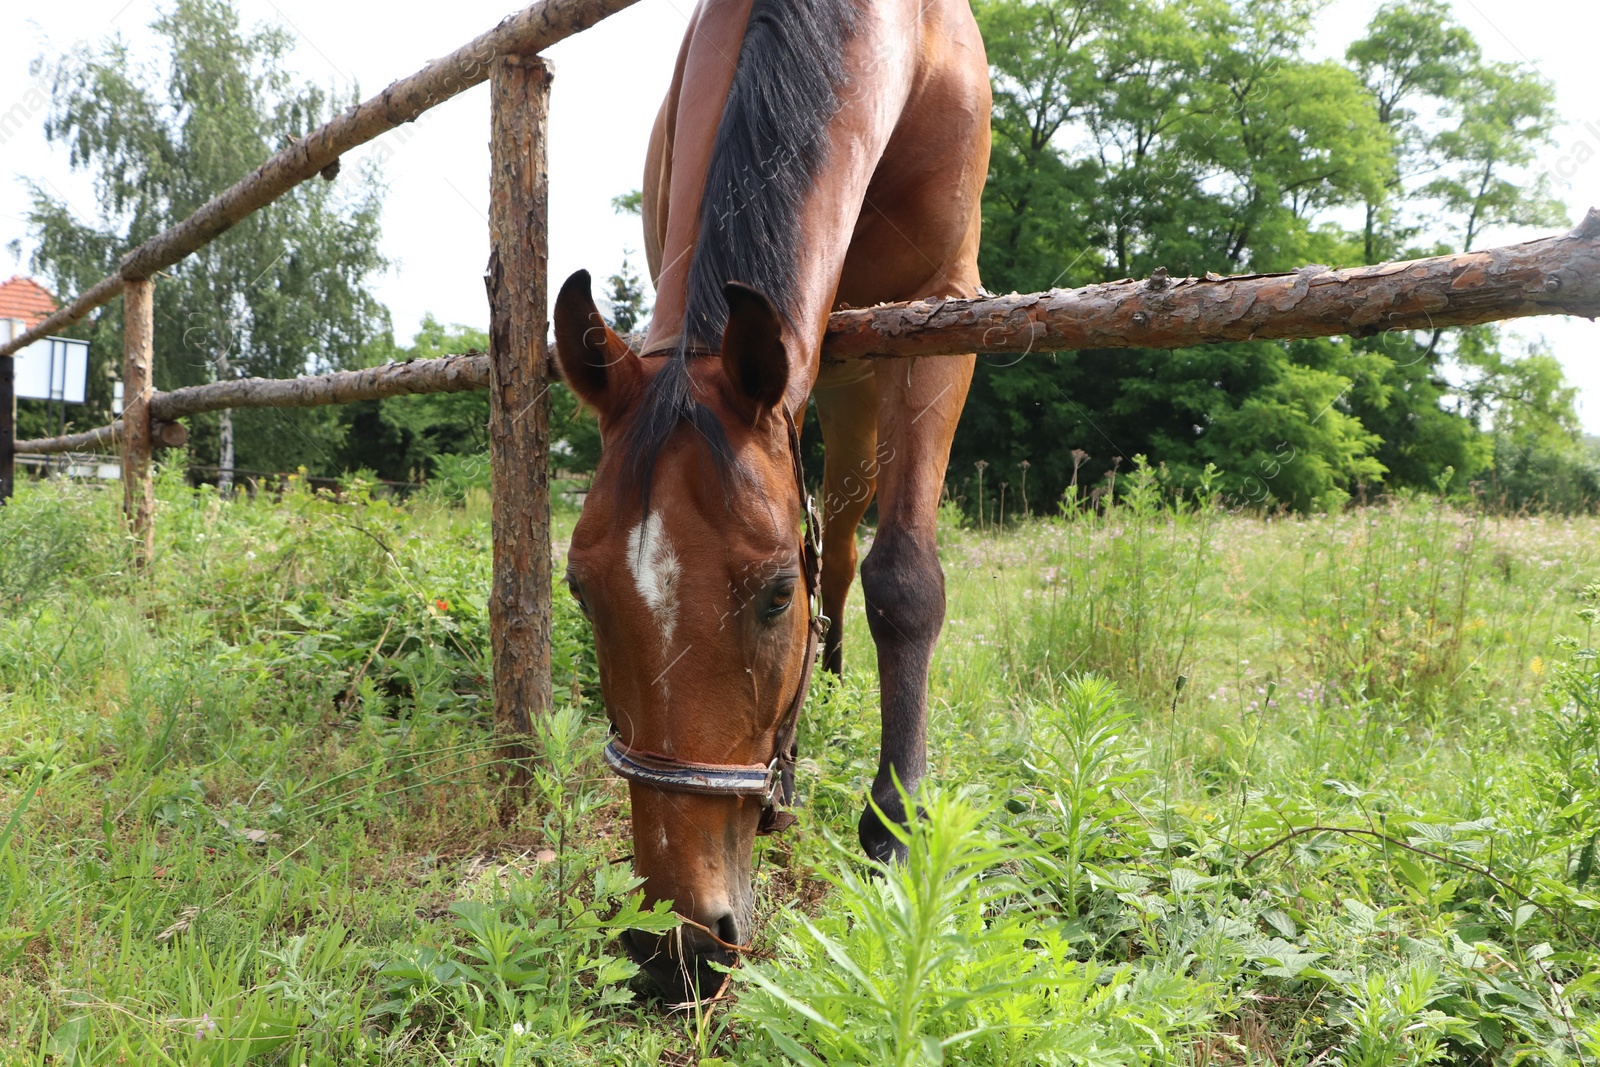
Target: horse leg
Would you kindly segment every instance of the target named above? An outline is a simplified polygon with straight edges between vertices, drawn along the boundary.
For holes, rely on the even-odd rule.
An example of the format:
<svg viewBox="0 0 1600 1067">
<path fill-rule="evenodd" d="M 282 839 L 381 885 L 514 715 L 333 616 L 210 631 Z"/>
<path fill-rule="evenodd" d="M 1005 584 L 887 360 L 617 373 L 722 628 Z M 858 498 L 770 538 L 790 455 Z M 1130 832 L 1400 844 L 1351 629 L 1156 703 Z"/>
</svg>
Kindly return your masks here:
<svg viewBox="0 0 1600 1067">
<path fill-rule="evenodd" d="M 845 604 L 857 564 L 856 530 L 875 492 L 877 477 L 877 399 L 875 381 L 870 371 L 855 381 L 838 384 L 820 382 L 814 392 L 825 449 L 825 463 L 821 506 L 822 526 L 822 560 L 821 593 L 823 614 L 831 620 L 823 645 L 823 669 L 841 675 Z"/>
<path fill-rule="evenodd" d="M 927 684 L 932 651 L 945 615 L 944 575 L 937 556 L 937 515 L 951 443 L 975 365 L 975 355 L 927 359 L 880 361 L 875 369 L 879 406 L 878 534 L 860 570 L 868 622 L 878 653 L 882 734 L 880 761 L 871 790 L 872 802 L 860 817 L 859 834 L 863 848 L 872 859 L 904 861 L 907 851 L 884 824 L 878 812 L 903 826 L 908 816 L 895 780 L 912 795 L 926 771 Z"/>
</svg>

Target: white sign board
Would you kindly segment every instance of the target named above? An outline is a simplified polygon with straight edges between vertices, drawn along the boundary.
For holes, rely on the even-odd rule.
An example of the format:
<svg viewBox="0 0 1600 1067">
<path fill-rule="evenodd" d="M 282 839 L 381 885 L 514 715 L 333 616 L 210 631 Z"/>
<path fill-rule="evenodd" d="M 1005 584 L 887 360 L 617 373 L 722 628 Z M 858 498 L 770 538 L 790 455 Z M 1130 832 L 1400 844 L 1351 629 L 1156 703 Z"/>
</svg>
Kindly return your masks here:
<svg viewBox="0 0 1600 1067">
<path fill-rule="evenodd" d="M 85 403 L 89 342 L 52 336 L 38 341 L 15 353 L 14 362 L 15 395 L 19 398 L 64 401 L 71 403 Z"/>
</svg>

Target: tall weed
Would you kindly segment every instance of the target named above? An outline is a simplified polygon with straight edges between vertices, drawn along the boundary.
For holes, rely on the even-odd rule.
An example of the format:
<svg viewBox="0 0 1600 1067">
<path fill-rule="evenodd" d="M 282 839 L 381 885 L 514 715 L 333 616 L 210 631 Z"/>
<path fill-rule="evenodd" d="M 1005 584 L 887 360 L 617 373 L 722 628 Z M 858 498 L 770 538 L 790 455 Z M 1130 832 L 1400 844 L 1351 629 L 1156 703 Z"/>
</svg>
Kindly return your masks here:
<svg viewBox="0 0 1600 1067">
<path fill-rule="evenodd" d="M 905 865 L 864 873 L 844 851 L 826 876 L 835 891 L 825 912 L 814 919 L 792 916 L 796 929 L 781 939 L 775 960 L 749 964 L 738 973 L 742 991 L 735 1015 L 754 1032 L 740 1048 L 740 1061 L 748 1064 L 911 1065 L 953 1063 L 1010 1065 L 1148 1062 L 1163 1055 L 1170 1031 L 1199 1021 L 1193 986 L 1160 991 L 1143 988 L 1132 970 L 1081 961 L 1051 916 L 1014 906 L 1021 886 L 1000 867 L 1015 860 L 1015 846 L 1003 847 L 984 826 L 985 810 L 959 795 L 937 794 L 923 798 L 924 816 L 899 834 L 910 853 Z"/>
</svg>

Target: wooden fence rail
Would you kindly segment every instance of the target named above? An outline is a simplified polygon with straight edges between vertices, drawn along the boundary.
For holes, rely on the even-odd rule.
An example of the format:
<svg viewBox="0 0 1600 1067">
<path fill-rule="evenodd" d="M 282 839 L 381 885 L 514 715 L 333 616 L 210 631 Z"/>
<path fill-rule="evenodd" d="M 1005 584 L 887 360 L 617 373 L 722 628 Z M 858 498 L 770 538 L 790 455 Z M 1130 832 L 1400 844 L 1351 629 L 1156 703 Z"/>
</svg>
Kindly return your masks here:
<svg viewBox="0 0 1600 1067">
<path fill-rule="evenodd" d="M 1567 233 L 1483 251 L 1341 270 L 1310 267 L 1289 273 L 1201 278 L 1157 277 L 1030 294 L 889 304 L 834 313 L 825 336 L 823 358 L 829 363 L 878 358 L 1129 348 L 1178 348 L 1219 341 L 1294 338 L 1443 328 L 1536 315 L 1600 316 L 1600 211 L 1591 210 L 1581 224 Z M 153 394 L 150 415 L 163 428 L 188 415 L 225 408 L 321 406 L 419 393 L 490 388 L 489 356 L 472 353 L 292 379 L 238 379 Z M 112 426 L 64 437 L 16 442 L 18 452 L 88 451 L 115 445 L 118 435 Z"/>
<path fill-rule="evenodd" d="M 1387 331 L 1427 330 L 1538 315 L 1600 316 L 1600 212 L 1592 208 L 1578 226 L 1566 233 L 1482 251 L 1338 270 L 1313 265 L 1290 273 L 1170 279 L 1162 272 L 1145 281 L 1125 281 L 1036 294 L 925 302 L 840 312 L 830 318 L 824 358 L 836 359 L 1131 348 L 1172 349 L 1214 342 L 1374 334 Z"/>
<path fill-rule="evenodd" d="M 182 445 L 187 435 L 174 432 L 180 418 L 214 410 L 260 407 L 310 407 L 342 404 L 409 394 L 466 391 L 489 387 L 489 356 L 475 353 L 380 365 L 376 367 L 289 379 L 243 378 L 155 393 L 150 400 L 153 444 L 171 447 Z M 123 429 L 122 419 L 109 425 L 61 437 L 16 441 L 17 453 L 44 454 L 109 450 L 118 446 Z"/>
</svg>

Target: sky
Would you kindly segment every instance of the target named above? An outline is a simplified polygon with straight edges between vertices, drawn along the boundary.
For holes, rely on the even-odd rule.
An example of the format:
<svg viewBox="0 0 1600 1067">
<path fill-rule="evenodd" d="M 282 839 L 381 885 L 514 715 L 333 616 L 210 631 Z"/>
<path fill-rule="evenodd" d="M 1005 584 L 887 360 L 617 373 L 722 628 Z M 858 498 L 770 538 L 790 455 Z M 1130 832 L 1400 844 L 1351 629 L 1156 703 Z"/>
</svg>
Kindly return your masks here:
<svg viewBox="0 0 1600 1067">
<path fill-rule="evenodd" d="M 645 276 L 639 220 L 614 213 L 610 199 L 640 187 L 645 144 L 693 4 L 688 0 L 643 0 L 582 34 L 559 43 L 546 53 L 555 63 L 550 126 L 550 295 L 573 270 L 588 269 L 600 285 L 627 258 Z M 374 288 L 392 313 L 397 340 L 407 343 L 426 313 L 446 323 L 485 326 L 487 311 L 482 275 L 487 258 L 488 91 L 482 84 L 345 157 L 346 173 L 365 162 L 378 167 L 386 187 L 382 248 L 392 264 Z M 63 198 L 87 219 L 95 216 L 92 185 L 42 133 L 43 99 L 28 70 L 30 60 L 122 34 L 135 56 L 156 54 L 148 26 L 163 6 L 160 0 L 59 0 L 51 5 L 8 3 L 0 13 L 0 116 L 27 117 L 0 130 L 0 278 L 27 271 L 26 176 Z M 236 0 L 246 23 L 275 22 L 297 41 L 291 63 L 302 77 L 346 94 L 357 87 L 364 99 L 490 28 L 512 9 L 478 0 L 411 8 L 329 0 Z M 1525 63 L 1555 84 L 1564 124 L 1556 146 L 1541 153 L 1538 167 L 1550 174 L 1575 223 L 1591 205 L 1600 207 L 1600 100 L 1595 73 L 1600 7 L 1594 0 L 1453 0 L 1456 17 L 1477 36 L 1489 58 Z M 1562 361 L 1569 381 L 1579 387 L 1579 414 L 1588 433 L 1600 435 L 1600 323 L 1570 318 L 1539 318 L 1510 326 L 1513 349 L 1543 340 Z M 1361 33 L 1378 0 L 1331 0 L 1319 20 L 1319 49 L 1333 57 Z M 1488 232 L 1480 247 L 1540 236 L 1534 231 Z M 20 240 L 20 259 L 6 248 Z"/>
</svg>

